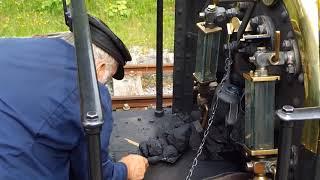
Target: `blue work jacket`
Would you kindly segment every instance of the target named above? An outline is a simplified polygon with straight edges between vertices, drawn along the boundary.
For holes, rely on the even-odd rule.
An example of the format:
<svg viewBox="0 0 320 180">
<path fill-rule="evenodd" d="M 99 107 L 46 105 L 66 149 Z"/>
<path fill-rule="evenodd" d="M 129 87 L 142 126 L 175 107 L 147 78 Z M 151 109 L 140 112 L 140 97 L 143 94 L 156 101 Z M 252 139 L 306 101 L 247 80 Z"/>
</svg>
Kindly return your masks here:
<svg viewBox="0 0 320 180">
<path fill-rule="evenodd" d="M 0 39 L 0 152 L 0 180 L 84 180 L 88 180 L 88 169 L 87 146 L 83 129 L 81 125 L 79 91 L 77 83 L 77 73 L 75 53 L 74 47 L 59 39 L 30 38 L 26 39 Z M 101 136 L 101 147 L 104 179 L 122 180 L 127 178 L 126 166 L 122 163 L 115 163 L 108 157 L 108 148 L 109 140 L 112 129 L 112 114 L 111 99 L 106 87 L 100 84 L 100 93 L 103 107 L 104 121 Z"/>
</svg>

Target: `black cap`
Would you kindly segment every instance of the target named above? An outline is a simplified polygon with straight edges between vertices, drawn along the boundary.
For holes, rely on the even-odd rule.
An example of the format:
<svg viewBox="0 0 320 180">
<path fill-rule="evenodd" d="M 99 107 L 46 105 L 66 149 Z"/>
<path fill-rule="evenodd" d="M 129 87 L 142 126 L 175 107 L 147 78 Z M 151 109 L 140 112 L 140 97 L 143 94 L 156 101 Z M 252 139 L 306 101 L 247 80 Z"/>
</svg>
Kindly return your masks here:
<svg viewBox="0 0 320 180">
<path fill-rule="evenodd" d="M 88 15 L 92 41 L 95 45 L 107 53 L 111 56 L 117 61 L 119 65 L 117 70 L 113 77 L 114 78 L 118 80 L 119 80 L 123 79 L 124 75 L 124 70 L 123 66 L 125 65 L 127 61 L 131 61 L 132 59 L 130 54 L 127 48 L 124 44 L 110 29 L 103 21 L 89 14 Z"/>
<path fill-rule="evenodd" d="M 123 66 L 125 65 L 127 61 L 131 61 L 132 59 L 130 54 L 127 48 L 124 44 L 110 29 L 104 22 L 97 18 L 90 15 L 88 15 L 89 19 L 89 23 L 91 32 L 92 41 L 95 45 L 103 50 L 113 57 L 118 63 L 119 65 L 117 71 L 114 75 L 113 78 L 120 80 L 123 79 L 124 75 L 124 70 Z"/>
</svg>

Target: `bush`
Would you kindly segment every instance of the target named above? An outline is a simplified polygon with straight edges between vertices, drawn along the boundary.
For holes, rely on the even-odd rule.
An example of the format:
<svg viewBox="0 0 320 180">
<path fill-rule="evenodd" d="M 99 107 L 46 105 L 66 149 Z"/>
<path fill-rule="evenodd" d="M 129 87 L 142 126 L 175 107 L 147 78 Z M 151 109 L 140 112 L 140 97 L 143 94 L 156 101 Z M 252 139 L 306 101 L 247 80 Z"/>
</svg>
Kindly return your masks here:
<svg viewBox="0 0 320 180">
<path fill-rule="evenodd" d="M 121 0 L 119 1 L 118 1 L 111 3 L 108 4 L 104 11 L 106 12 L 109 17 L 113 17 L 119 15 L 117 16 L 124 17 L 128 17 L 130 12 L 128 7 L 127 6 L 127 1 L 125 0 Z"/>
<path fill-rule="evenodd" d="M 63 10 L 62 9 L 62 1 L 60 0 L 43 0 L 39 2 L 38 1 L 38 5 L 37 10 L 40 11 L 50 11 L 51 13 L 59 11 Z"/>
</svg>

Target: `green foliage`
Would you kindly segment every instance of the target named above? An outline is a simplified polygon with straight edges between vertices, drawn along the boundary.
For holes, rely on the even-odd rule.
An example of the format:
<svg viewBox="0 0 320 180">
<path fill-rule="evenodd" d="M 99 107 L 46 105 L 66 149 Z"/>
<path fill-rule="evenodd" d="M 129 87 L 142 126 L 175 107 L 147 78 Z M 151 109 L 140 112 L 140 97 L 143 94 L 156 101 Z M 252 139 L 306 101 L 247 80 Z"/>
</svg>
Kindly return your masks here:
<svg viewBox="0 0 320 180">
<path fill-rule="evenodd" d="M 147 48 L 155 48 L 156 36 L 156 0 L 86 0 L 86 3 L 89 13 L 103 20 L 122 41 L 128 46 L 143 46 Z M 29 36 L 56 32 L 67 31 L 68 29 L 65 24 L 62 9 L 62 5 L 61 0 L 0 0 L 0 20 L 1 24 L 0 29 L 0 36 L 12 37 L 13 36 Z M 164 32 L 164 48 L 173 49 L 174 15 L 174 0 L 164 0 L 164 20 L 163 24 Z"/>
<path fill-rule="evenodd" d="M 51 11 L 51 12 L 59 10 L 61 10 L 62 2 L 61 0 L 43 0 L 41 3 L 41 5 L 39 9 L 40 10 L 44 11 L 47 10 Z"/>
<path fill-rule="evenodd" d="M 112 2 L 114 3 L 109 3 L 106 8 L 105 11 L 109 17 L 113 17 L 119 15 L 117 16 L 124 17 L 128 17 L 130 13 L 130 9 L 127 6 L 127 1 L 125 0 L 119 0 L 121 1 Z"/>
</svg>

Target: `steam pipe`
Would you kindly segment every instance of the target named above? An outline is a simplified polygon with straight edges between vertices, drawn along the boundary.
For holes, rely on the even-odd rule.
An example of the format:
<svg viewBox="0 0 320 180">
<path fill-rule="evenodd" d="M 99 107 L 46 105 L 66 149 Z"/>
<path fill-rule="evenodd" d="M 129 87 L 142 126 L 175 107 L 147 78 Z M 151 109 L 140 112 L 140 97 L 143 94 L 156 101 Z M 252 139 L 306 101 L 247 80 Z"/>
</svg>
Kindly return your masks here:
<svg viewBox="0 0 320 180">
<path fill-rule="evenodd" d="M 156 50 L 157 48 L 156 57 L 156 105 L 155 116 L 159 117 L 163 116 L 164 112 L 163 107 L 163 0 L 157 0 L 157 29 Z"/>
<path fill-rule="evenodd" d="M 92 180 L 102 180 L 102 171 L 100 143 L 100 134 L 101 128 L 103 124 L 103 119 L 100 98 L 99 90 L 97 80 L 94 60 L 92 47 L 91 42 L 91 36 L 89 27 L 88 16 L 87 14 L 84 0 L 71 0 L 72 10 L 73 29 L 74 35 L 76 53 L 78 70 L 78 81 L 80 92 L 80 98 L 81 120 L 87 139 L 88 148 L 89 170 L 89 178 Z"/>
</svg>

